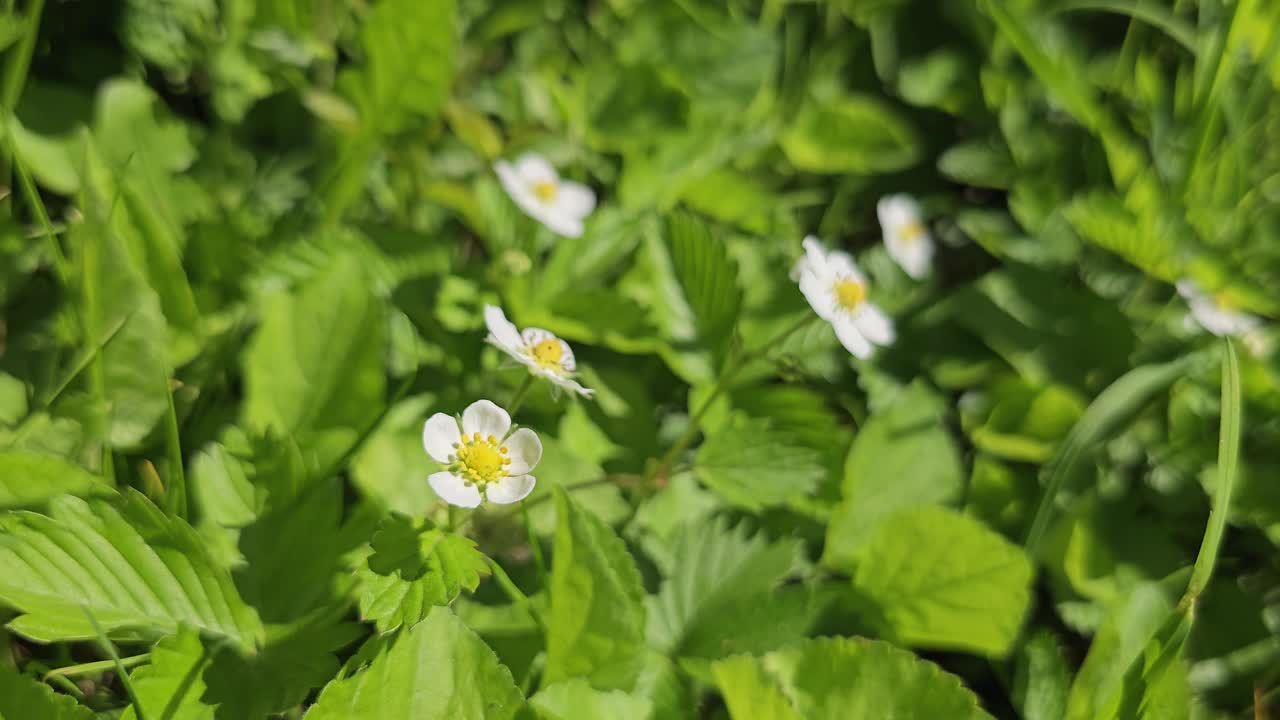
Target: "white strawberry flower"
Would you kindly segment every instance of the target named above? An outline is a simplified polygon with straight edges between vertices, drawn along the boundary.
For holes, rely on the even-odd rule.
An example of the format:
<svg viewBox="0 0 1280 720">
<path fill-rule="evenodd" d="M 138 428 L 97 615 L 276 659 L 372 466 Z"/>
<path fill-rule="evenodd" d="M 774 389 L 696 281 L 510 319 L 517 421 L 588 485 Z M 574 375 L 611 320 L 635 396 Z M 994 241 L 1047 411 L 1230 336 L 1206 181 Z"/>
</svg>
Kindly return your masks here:
<svg viewBox="0 0 1280 720">
<path fill-rule="evenodd" d="M 524 212 L 558 234 L 569 237 L 580 237 L 583 232 L 583 221 L 594 209 L 596 201 L 595 193 L 587 186 L 560 178 L 555 168 L 542 156 L 532 153 L 528 153 L 519 157 L 514 164 L 501 160 L 495 162 L 494 169 L 506 192 Z"/>
<path fill-rule="evenodd" d="M 1177 282 L 1176 287 L 1179 294 L 1187 300 L 1193 320 L 1204 329 L 1218 336 L 1240 335 L 1256 329 L 1261 323 L 1258 317 L 1237 310 L 1225 292 L 1211 295 L 1199 287 L 1193 280 L 1184 279 Z"/>
<path fill-rule="evenodd" d="M 458 419 L 445 413 L 436 413 L 426 421 L 423 434 L 424 449 L 432 459 L 444 466 L 446 470 L 429 475 L 428 482 L 437 495 L 451 505 L 470 508 L 477 507 L 484 500 L 500 504 L 516 503 L 528 496 L 536 484 L 536 478 L 529 474 L 541 458 L 542 448 L 540 440 L 532 430 L 523 427 L 511 433 L 511 418 L 505 410 L 488 400 L 478 400 L 463 410 L 460 426 Z"/>
<path fill-rule="evenodd" d="M 935 250 L 934 241 L 923 221 L 920 206 L 912 197 L 904 194 L 896 194 L 883 197 L 877 202 L 877 215 L 882 228 L 884 244 L 890 256 L 911 277 L 918 280 L 929 274 Z"/>
<path fill-rule="evenodd" d="M 803 242 L 805 254 L 796 265 L 794 275 L 804 296 L 819 317 L 831 323 L 839 340 L 848 351 L 858 358 L 867 358 L 873 354 L 875 346 L 887 346 L 895 340 L 893 323 L 878 306 L 868 301 L 868 281 L 849 254 L 839 251 L 828 251 L 816 237 L 808 236 Z"/>
<path fill-rule="evenodd" d="M 486 340 L 529 369 L 532 374 L 545 378 L 558 387 L 575 392 L 585 397 L 591 397 L 594 392 L 575 381 L 576 363 L 574 353 L 568 344 L 549 331 L 539 328 L 527 328 L 521 332 L 506 317 L 501 308 L 487 304 L 484 309 L 484 318 L 490 334 Z"/>
</svg>

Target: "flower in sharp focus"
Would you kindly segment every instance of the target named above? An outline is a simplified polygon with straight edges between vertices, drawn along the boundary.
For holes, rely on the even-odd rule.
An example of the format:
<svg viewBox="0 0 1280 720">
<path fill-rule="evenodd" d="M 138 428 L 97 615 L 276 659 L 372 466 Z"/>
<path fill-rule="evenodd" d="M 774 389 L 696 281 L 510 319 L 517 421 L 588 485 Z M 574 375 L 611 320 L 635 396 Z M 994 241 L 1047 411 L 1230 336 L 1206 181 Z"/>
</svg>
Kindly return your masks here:
<svg viewBox="0 0 1280 720">
<path fill-rule="evenodd" d="M 430 475 L 428 482 L 437 495 L 450 504 L 474 509 L 484 500 L 501 504 L 515 503 L 529 495 L 536 483 L 536 478 L 529 473 L 540 460 L 543 448 L 535 432 L 523 427 L 511 433 L 511 418 L 505 410 L 488 400 L 478 400 L 464 410 L 460 423 L 454 416 L 438 412 L 425 422 L 423 437 L 424 447 L 428 455 L 447 469 Z"/>
<path fill-rule="evenodd" d="M 924 278 L 930 271 L 935 248 L 933 239 L 923 221 L 919 204 L 910 196 L 903 194 L 884 196 L 877 202 L 877 215 L 882 228 L 884 244 L 890 256 L 908 275 L 917 280 Z"/>
<path fill-rule="evenodd" d="M 583 221 L 594 209 L 596 200 L 594 192 L 586 185 L 561 179 L 553 166 L 539 154 L 527 153 L 518 158 L 514 164 L 501 160 L 495 162 L 494 168 L 506 192 L 524 212 L 558 234 L 569 237 L 579 237 L 583 231 Z"/>
<path fill-rule="evenodd" d="M 575 381 L 576 361 L 572 350 L 568 344 L 549 331 L 539 328 L 527 328 L 521 332 L 506 317 L 502 310 L 496 306 L 486 305 L 484 309 L 484 318 L 490 334 L 486 340 L 529 369 L 533 374 L 547 379 L 558 387 L 575 392 L 585 397 L 591 397 L 594 392 Z"/>
<path fill-rule="evenodd" d="M 849 254 L 839 251 L 828 251 L 816 237 L 808 236 L 803 243 L 805 254 L 798 263 L 794 274 L 805 297 L 818 316 L 832 324 L 839 340 L 848 351 L 858 358 L 868 358 L 874 351 L 875 346 L 885 346 L 894 342 L 895 334 L 892 322 L 878 306 L 868 300 L 868 281 Z"/>
<path fill-rule="evenodd" d="M 1260 324 L 1259 318 L 1241 311 L 1236 308 L 1226 293 L 1211 294 L 1204 292 L 1193 280 L 1185 279 L 1179 281 L 1176 285 L 1178 293 L 1187 300 L 1193 320 L 1204 329 L 1218 336 L 1241 335 L 1257 328 Z"/>
</svg>

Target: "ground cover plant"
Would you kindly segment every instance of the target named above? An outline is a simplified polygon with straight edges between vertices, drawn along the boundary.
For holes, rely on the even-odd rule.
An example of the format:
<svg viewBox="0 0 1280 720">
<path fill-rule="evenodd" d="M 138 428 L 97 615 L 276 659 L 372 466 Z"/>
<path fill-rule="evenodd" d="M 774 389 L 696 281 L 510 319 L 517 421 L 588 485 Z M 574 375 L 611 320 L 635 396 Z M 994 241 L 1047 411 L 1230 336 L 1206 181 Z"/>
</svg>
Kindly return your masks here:
<svg viewBox="0 0 1280 720">
<path fill-rule="evenodd" d="M 0 710 L 2 720 L 610 718 L 1163 720 L 1272 718 L 1280 705 L 1280 372 L 1274 323 L 1280 309 L 1280 4 L 1269 0 L 509 0 L 4 0 L 0 12 Z"/>
</svg>

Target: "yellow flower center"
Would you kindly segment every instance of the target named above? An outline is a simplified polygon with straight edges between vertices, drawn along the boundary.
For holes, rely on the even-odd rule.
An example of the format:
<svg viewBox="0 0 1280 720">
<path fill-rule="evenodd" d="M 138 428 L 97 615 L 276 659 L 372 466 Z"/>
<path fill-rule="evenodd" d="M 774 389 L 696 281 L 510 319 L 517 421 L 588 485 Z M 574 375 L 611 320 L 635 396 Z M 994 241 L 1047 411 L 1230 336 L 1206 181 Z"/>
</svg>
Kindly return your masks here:
<svg viewBox="0 0 1280 720">
<path fill-rule="evenodd" d="M 1233 311 L 1237 309 L 1237 305 L 1227 292 L 1222 292 L 1214 295 L 1214 303 L 1219 310 L 1228 311 Z"/>
<path fill-rule="evenodd" d="M 563 347 L 560 341 L 554 338 L 549 338 L 532 345 L 528 350 L 529 355 L 542 367 L 549 370 L 558 370 L 562 368 L 561 362 L 563 355 Z"/>
<path fill-rule="evenodd" d="M 898 232 L 899 240 L 906 244 L 911 244 L 922 238 L 926 231 L 924 226 L 920 221 L 912 220 L 901 226 Z"/>
<path fill-rule="evenodd" d="M 449 467 L 450 471 L 471 483 L 477 484 L 482 488 L 489 483 L 494 482 L 509 474 L 506 468 L 512 461 L 507 447 L 500 445 L 497 438 L 492 435 L 484 437 L 479 433 L 474 433 L 469 437 L 464 434 L 462 441 L 456 447 L 456 460 Z"/>
<path fill-rule="evenodd" d="M 545 203 L 549 203 L 555 200 L 558 193 L 558 186 L 556 182 L 548 180 L 532 184 L 532 191 L 538 199 Z"/>
<path fill-rule="evenodd" d="M 835 286 L 837 305 L 846 310 L 853 310 L 867 298 L 866 286 L 854 279 L 847 278 L 838 281 Z"/>
</svg>

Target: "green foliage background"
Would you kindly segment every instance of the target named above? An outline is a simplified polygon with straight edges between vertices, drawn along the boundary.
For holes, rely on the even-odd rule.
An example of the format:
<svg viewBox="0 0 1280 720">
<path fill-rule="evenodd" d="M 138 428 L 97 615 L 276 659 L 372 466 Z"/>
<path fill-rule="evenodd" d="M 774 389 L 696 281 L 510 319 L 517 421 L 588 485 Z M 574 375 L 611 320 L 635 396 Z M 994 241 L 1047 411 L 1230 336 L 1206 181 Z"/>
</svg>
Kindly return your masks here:
<svg viewBox="0 0 1280 720">
<path fill-rule="evenodd" d="M 1270 319 L 1280 313 L 1280 10 L 1275 0 L 661 0 L 10 0 L 0 3 L 2 137 L 0 242 L 0 719 L 543 718 L 800 720 L 814 718 L 1234 719 L 1280 707 L 1280 371 Z M 538 486 L 523 508 L 449 509 L 429 490 L 421 424 L 484 397 L 505 404 L 524 380 L 485 343 L 484 304 L 569 340 L 593 400 L 554 397 L 538 384 L 515 418 L 543 438 Z M 824 323 L 800 323 L 812 313 L 788 275 L 807 232 L 857 256 L 899 339 L 867 362 L 850 358 Z M 491 163 L 536 151 L 600 197 L 581 238 L 559 238 L 521 213 L 500 188 Z M 875 201 L 894 192 L 919 198 L 939 247 L 934 275 L 915 283 L 895 266 L 881 245 Z M 1218 341 L 1192 324 L 1172 284 L 1187 277 L 1264 324 L 1237 343 Z"/>
</svg>

